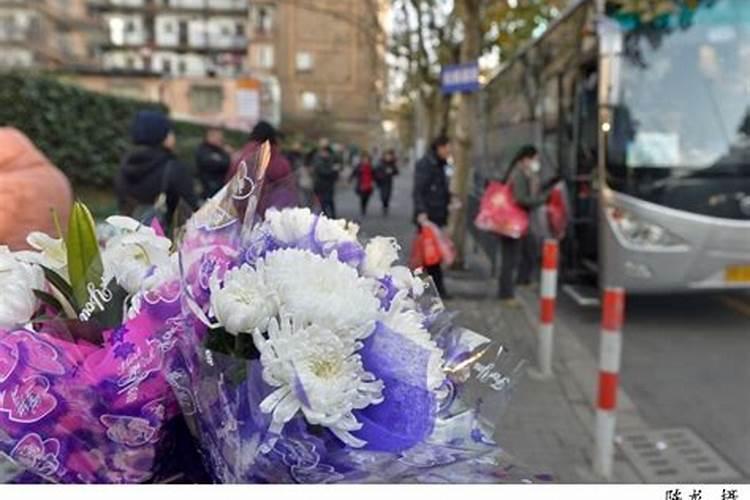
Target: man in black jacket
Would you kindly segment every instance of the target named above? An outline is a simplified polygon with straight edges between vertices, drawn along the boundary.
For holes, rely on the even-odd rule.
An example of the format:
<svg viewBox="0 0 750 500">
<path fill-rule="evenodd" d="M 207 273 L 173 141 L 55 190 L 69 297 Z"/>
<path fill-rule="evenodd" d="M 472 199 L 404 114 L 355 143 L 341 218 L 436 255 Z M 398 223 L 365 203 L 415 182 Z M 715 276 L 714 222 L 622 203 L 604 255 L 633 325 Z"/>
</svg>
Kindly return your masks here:
<svg viewBox="0 0 750 500">
<path fill-rule="evenodd" d="M 204 140 L 196 150 L 195 161 L 199 179 L 202 187 L 202 194 L 203 198 L 208 199 L 221 189 L 224 185 L 231 162 L 231 156 L 224 143 L 224 139 L 222 130 L 214 127 L 207 130 Z"/>
<path fill-rule="evenodd" d="M 336 218 L 335 200 L 334 202 L 336 183 L 339 177 L 339 171 L 335 168 L 333 155 L 330 147 L 324 144 L 319 148 L 312 161 L 312 165 L 314 180 L 314 191 L 319 200 L 323 213 L 330 218 Z"/>
<path fill-rule="evenodd" d="M 434 140 L 428 153 L 416 163 L 413 196 L 414 211 L 416 222 L 420 226 L 427 221 L 431 222 L 440 227 L 446 226 L 448 219 L 448 208 L 451 201 L 451 194 L 445 169 L 450 155 L 450 140 L 445 136 L 441 136 Z M 425 266 L 425 270 L 433 279 L 442 298 L 449 298 L 444 285 L 441 264 L 433 266 Z"/>
<path fill-rule="evenodd" d="M 126 155 L 122 162 L 116 180 L 119 209 L 122 214 L 140 218 L 151 212 L 163 193 L 166 202 L 165 223 L 170 224 L 180 199 L 194 210 L 198 208 L 198 201 L 193 188 L 193 180 L 188 169 L 174 154 L 175 139 L 170 120 L 160 111 L 139 111 L 131 125 L 131 136 L 134 146 Z"/>
</svg>

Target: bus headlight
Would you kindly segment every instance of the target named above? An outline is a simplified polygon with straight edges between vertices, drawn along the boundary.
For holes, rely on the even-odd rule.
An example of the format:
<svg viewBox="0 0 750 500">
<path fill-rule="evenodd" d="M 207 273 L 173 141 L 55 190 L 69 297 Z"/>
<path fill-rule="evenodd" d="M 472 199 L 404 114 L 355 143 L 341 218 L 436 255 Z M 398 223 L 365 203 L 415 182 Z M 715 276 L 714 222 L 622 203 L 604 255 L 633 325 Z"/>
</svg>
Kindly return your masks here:
<svg viewBox="0 0 750 500">
<path fill-rule="evenodd" d="M 618 234 L 621 237 L 628 243 L 637 247 L 668 248 L 674 248 L 686 245 L 686 242 L 673 234 L 663 227 L 659 225 L 642 219 L 630 212 L 621 208 L 613 207 L 607 208 L 607 216 L 612 226 Z"/>
</svg>

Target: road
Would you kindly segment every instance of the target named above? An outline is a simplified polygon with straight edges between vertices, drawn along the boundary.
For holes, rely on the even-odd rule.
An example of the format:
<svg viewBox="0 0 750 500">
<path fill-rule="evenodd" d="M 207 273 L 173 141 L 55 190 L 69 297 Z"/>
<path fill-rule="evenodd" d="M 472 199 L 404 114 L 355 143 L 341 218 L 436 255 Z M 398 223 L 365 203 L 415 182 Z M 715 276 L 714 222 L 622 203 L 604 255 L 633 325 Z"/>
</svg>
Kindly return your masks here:
<svg viewBox="0 0 750 500">
<path fill-rule="evenodd" d="M 655 429 L 687 427 L 712 446 L 746 477 L 750 477 L 750 336 L 750 295 L 736 294 L 703 294 L 699 295 L 651 297 L 629 297 L 627 307 L 621 375 L 623 387 L 649 425 Z M 371 200 L 371 215 L 362 221 L 362 231 L 370 235 L 381 234 L 397 236 L 407 253 L 412 233 L 410 192 L 412 174 L 410 169 L 397 179 L 391 217 L 385 218 L 380 215 L 379 199 Z M 594 357 L 598 357 L 600 310 L 580 307 L 562 295 L 559 302 L 558 320 L 578 337 Z M 349 186 L 340 188 L 337 197 L 340 208 L 339 216 L 358 219 L 356 197 Z"/>
</svg>

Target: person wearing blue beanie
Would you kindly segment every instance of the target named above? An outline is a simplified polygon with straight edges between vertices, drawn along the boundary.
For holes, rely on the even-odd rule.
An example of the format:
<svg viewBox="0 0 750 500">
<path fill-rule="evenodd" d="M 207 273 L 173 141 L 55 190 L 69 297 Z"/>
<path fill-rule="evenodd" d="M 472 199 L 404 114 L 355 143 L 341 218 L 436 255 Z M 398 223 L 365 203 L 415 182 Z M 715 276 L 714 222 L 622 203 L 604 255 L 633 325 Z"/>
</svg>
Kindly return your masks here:
<svg viewBox="0 0 750 500">
<path fill-rule="evenodd" d="M 131 123 L 130 134 L 133 146 L 123 159 L 115 183 L 120 214 L 135 217 L 148 225 L 154 217 L 158 217 L 164 229 L 169 231 L 178 204 L 181 199 L 194 211 L 198 206 L 198 199 L 194 191 L 193 178 L 188 168 L 176 156 L 174 152 L 176 141 L 171 121 L 162 111 L 142 110 L 137 113 Z"/>
</svg>

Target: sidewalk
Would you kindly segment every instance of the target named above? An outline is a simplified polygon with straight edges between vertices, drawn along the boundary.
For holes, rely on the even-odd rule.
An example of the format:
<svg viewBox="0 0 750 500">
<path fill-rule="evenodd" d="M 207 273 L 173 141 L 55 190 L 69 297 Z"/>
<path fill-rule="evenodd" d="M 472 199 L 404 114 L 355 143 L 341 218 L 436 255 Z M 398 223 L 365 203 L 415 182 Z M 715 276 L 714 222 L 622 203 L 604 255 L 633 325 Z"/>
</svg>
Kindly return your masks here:
<svg viewBox="0 0 750 500">
<path fill-rule="evenodd" d="M 521 462 L 535 470 L 551 473 L 558 482 L 604 482 L 591 473 L 594 424 L 593 400 L 596 389 L 597 363 L 571 332 L 559 327 L 555 330 L 554 378 L 540 382 L 525 374 L 517 386 L 506 413 L 500 417 L 495 437 L 498 443 Z M 461 311 L 460 323 L 520 351 L 531 367 L 536 363 L 536 298 L 531 290 L 522 290 L 520 297 L 523 307 L 514 309 L 503 307 L 495 297 L 497 282 L 491 275 L 489 261 L 480 253 L 467 255 L 467 270 L 448 273 L 447 286 L 456 298 L 448 303 L 449 308 Z M 645 425 L 627 396 L 619 393 L 618 430 L 644 428 Z M 616 457 L 613 483 L 636 483 L 640 481 L 634 470 L 623 457 Z"/>
</svg>

